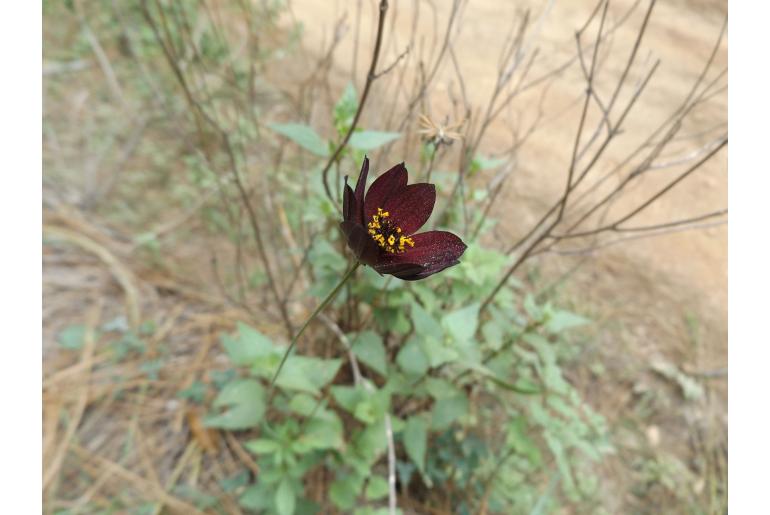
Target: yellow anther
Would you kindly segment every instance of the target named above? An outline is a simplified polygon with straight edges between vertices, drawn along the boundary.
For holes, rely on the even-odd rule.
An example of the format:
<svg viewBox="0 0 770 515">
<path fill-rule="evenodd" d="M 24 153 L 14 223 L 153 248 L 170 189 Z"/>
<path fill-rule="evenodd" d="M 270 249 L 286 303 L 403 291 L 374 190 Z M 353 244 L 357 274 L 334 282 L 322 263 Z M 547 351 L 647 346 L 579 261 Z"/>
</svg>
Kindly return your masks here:
<svg viewBox="0 0 770 515">
<path fill-rule="evenodd" d="M 389 212 L 385 211 L 381 208 L 377 208 L 377 213 L 372 215 L 371 221 L 367 225 L 368 229 L 368 233 L 377 244 L 388 253 L 404 252 L 406 245 L 414 246 L 412 239 L 403 235 L 401 228 L 392 224 L 390 220 L 386 220 L 391 216 Z"/>
</svg>

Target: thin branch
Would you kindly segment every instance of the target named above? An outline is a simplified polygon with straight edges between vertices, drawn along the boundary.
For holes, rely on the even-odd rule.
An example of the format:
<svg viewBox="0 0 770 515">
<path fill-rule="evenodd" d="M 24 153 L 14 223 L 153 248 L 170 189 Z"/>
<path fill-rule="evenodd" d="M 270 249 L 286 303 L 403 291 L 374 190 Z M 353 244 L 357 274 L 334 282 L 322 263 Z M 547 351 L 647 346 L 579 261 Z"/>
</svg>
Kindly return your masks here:
<svg viewBox="0 0 770 515">
<path fill-rule="evenodd" d="M 577 255 L 588 255 L 598 250 L 629 241 L 647 238 L 691 230 L 712 228 L 726 224 L 728 220 L 721 220 L 719 221 L 700 224 L 681 225 L 669 227 L 658 231 L 650 231 L 623 237 L 595 244 L 587 247 L 579 248 L 564 249 L 546 248 L 536 253 L 537 254 Z"/>
<path fill-rule="evenodd" d="M 411 49 L 411 46 L 407 46 L 405 50 L 397 57 L 393 63 L 380 72 L 375 74 L 374 79 L 380 78 L 381 76 L 385 75 L 395 68 L 402 59 L 407 55 L 408 55 Z"/>
<path fill-rule="evenodd" d="M 645 209 L 651 204 L 658 199 L 699 168 L 723 148 L 729 142 L 726 135 L 718 145 L 714 148 L 704 157 L 681 174 L 639 206 L 611 224 L 593 229 L 575 233 L 569 232 L 560 235 L 552 234 L 547 235 L 547 238 L 557 241 L 593 235 L 602 232 L 618 229 L 620 225 L 632 218 Z"/>
<path fill-rule="evenodd" d="M 358 107 L 351 124 L 343 139 L 327 162 L 322 171 L 323 184 L 327 196 L 331 201 L 333 198 L 328 182 L 328 173 L 332 165 L 337 161 L 352 135 L 357 126 L 370 91 L 372 84 L 377 77 L 375 73 L 382 43 L 385 17 L 388 7 L 388 0 L 380 0 L 378 26 L 375 44 L 372 59 L 363 92 Z"/>
</svg>

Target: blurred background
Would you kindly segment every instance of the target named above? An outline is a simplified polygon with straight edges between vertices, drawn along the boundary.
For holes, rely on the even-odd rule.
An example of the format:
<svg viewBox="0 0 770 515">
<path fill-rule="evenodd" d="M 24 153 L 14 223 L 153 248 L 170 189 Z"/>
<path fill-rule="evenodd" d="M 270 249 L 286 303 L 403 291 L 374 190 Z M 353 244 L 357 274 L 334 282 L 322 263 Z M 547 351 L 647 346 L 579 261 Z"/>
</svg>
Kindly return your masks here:
<svg viewBox="0 0 770 515">
<path fill-rule="evenodd" d="M 421 479 L 410 479 L 398 468 L 398 505 L 402 513 L 726 513 L 727 493 L 727 151 L 717 152 L 727 133 L 727 1 L 696 0 L 645 2 L 442 0 L 388 1 L 382 32 L 377 31 L 381 2 L 360 0 L 326 2 L 249 0 L 73 0 L 43 2 L 43 368 L 43 500 L 46 513 L 374 513 L 388 505 L 373 487 L 351 494 L 355 505 L 328 498 L 336 465 L 293 479 L 292 504 L 261 504 L 262 454 L 246 444 L 261 432 L 212 420 L 228 384 L 244 374 L 224 340 L 247 324 L 281 345 L 335 281 L 317 269 L 325 258 L 319 242 L 334 231 L 335 203 L 343 175 L 357 176 L 360 159 L 367 152 L 377 173 L 405 160 L 412 182 L 429 177 L 438 184 L 437 223 L 504 256 L 493 271 L 497 277 L 515 263 L 513 294 L 553 303 L 590 320 L 565 342 L 557 363 L 564 380 L 602 422 L 602 448 L 591 461 L 566 472 L 547 428 L 523 430 L 534 451 L 512 444 L 512 454 L 543 453 L 531 467 L 513 471 L 470 460 L 466 477 L 513 477 L 520 504 L 504 500 L 481 478 L 477 490 L 420 469 Z M 530 250 L 530 232 L 562 195 L 570 168 L 577 162 L 591 172 L 553 232 Z M 350 329 L 341 317 L 353 293 L 303 345 L 329 358 L 337 356 L 320 343 Z M 497 435 L 471 416 L 454 433 L 487 446 Z M 404 468 L 415 453 L 396 426 L 397 463 Z M 650 204 L 621 231 L 610 222 L 649 200 Z M 333 155 L 355 118 L 360 130 L 335 160 Z M 589 469 L 594 482 L 571 489 L 565 475 L 579 475 Z M 332 192 L 328 201 L 320 179 L 326 163 Z M 381 48 L 375 74 L 368 75 L 374 47 Z M 388 471 L 385 450 L 371 469 Z M 385 336 L 385 345 L 395 358 L 399 347 Z M 370 90 L 358 121 L 361 93 Z M 583 113 L 588 84 L 591 104 Z"/>
</svg>

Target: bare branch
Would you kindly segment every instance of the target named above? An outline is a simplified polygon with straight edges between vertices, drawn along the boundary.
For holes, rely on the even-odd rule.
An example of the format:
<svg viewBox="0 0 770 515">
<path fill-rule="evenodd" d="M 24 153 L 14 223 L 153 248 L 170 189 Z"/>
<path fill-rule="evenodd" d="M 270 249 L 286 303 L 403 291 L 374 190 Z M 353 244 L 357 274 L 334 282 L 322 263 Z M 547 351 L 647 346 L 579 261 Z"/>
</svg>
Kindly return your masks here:
<svg viewBox="0 0 770 515">
<path fill-rule="evenodd" d="M 334 199 L 331 193 L 328 182 L 328 173 L 331 167 L 338 159 L 351 137 L 359 121 L 368 97 L 372 84 L 377 77 L 375 73 L 382 44 L 385 17 L 388 7 L 388 0 L 380 0 L 378 26 L 375 44 L 372 58 L 366 81 L 359 104 L 350 127 L 335 151 L 331 156 L 321 172 L 325 191 L 327 196 L 330 200 Z"/>
</svg>

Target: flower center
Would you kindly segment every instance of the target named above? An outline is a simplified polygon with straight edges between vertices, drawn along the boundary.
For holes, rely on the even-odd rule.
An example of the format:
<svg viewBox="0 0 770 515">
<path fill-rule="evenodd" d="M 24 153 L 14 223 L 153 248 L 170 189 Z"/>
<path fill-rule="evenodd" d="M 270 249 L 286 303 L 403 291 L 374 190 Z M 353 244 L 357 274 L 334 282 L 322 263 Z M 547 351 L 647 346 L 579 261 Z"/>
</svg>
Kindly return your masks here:
<svg viewBox="0 0 770 515">
<path fill-rule="evenodd" d="M 378 207 L 377 214 L 373 215 L 371 220 L 368 224 L 368 232 L 376 243 L 387 252 L 392 253 L 400 253 L 405 251 L 406 244 L 410 247 L 414 247 L 414 241 L 410 238 L 402 235 L 402 229 L 389 221 L 390 213 Z"/>
</svg>

